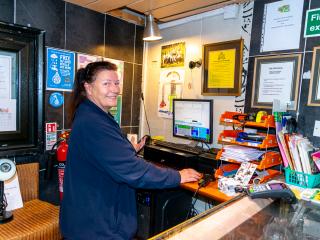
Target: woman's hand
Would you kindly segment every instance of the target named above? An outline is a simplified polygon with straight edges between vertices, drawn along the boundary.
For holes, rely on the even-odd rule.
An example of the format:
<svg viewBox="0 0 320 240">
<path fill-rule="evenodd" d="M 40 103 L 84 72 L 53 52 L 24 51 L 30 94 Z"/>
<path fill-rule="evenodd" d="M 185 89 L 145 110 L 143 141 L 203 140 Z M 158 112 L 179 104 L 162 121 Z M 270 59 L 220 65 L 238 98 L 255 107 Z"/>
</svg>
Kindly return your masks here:
<svg viewBox="0 0 320 240">
<path fill-rule="evenodd" d="M 189 169 L 191 168 L 187 169 L 184 169 L 180 171 L 179 171 L 181 178 L 180 184 L 181 183 L 191 182 L 198 181 L 202 176 L 202 174 L 198 172 L 193 169 Z"/>
<path fill-rule="evenodd" d="M 132 142 L 131 142 L 136 151 L 137 152 L 138 152 L 144 147 L 146 140 L 147 137 L 145 136 L 136 144 Z"/>
</svg>

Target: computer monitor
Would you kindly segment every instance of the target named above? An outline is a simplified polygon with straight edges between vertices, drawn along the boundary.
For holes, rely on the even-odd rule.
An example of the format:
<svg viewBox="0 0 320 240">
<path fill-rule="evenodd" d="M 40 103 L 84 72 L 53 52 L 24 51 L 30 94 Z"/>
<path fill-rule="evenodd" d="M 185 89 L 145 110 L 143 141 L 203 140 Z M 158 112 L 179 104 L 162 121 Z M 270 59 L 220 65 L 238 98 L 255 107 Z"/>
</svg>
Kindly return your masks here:
<svg viewBox="0 0 320 240">
<path fill-rule="evenodd" d="M 173 137 L 179 137 L 199 141 L 207 143 L 212 143 L 213 117 L 213 100 L 195 99 L 173 99 Z"/>
</svg>

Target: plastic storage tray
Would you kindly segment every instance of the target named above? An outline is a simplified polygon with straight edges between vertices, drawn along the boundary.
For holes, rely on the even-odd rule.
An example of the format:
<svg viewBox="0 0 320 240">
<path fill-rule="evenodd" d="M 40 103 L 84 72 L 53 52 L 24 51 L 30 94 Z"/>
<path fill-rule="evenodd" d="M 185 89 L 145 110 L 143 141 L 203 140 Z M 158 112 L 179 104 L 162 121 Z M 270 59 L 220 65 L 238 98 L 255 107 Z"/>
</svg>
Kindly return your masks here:
<svg viewBox="0 0 320 240">
<path fill-rule="evenodd" d="M 320 185 L 320 173 L 318 174 L 308 174 L 300 172 L 295 171 L 290 169 L 291 168 L 285 168 L 285 179 L 288 184 L 290 184 L 304 188 L 312 188 L 316 187 Z"/>
</svg>

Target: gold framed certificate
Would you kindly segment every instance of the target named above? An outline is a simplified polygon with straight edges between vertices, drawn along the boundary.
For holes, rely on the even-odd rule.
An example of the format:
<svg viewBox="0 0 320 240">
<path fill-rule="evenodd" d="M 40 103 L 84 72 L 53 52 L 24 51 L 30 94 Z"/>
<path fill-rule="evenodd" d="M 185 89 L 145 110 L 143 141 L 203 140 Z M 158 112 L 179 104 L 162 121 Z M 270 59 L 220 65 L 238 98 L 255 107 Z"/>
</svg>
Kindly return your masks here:
<svg viewBox="0 0 320 240">
<path fill-rule="evenodd" d="M 241 95 L 242 54 L 243 46 L 243 39 L 238 39 L 240 40 L 236 40 L 225 42 L 216 43 L 204 45 L 203 50 L 204 67 L 203 78 L 202 91 L 202 95 L 221 96 L 237 96 Z"/>
</svg>

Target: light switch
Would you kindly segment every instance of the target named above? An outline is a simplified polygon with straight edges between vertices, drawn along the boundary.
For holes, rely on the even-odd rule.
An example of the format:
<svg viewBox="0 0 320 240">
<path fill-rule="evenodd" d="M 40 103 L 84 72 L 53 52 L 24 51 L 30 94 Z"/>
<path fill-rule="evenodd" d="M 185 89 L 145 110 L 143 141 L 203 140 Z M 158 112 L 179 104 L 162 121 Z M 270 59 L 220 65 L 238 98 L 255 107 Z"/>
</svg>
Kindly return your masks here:
<svg viewBox="0 0 320 240">
<path fill-rule="evenodd" d="M 313 136 L 320 137 L 320 121 L 317 121 L 316 119 L 314 127 Z"/>
</svg>

